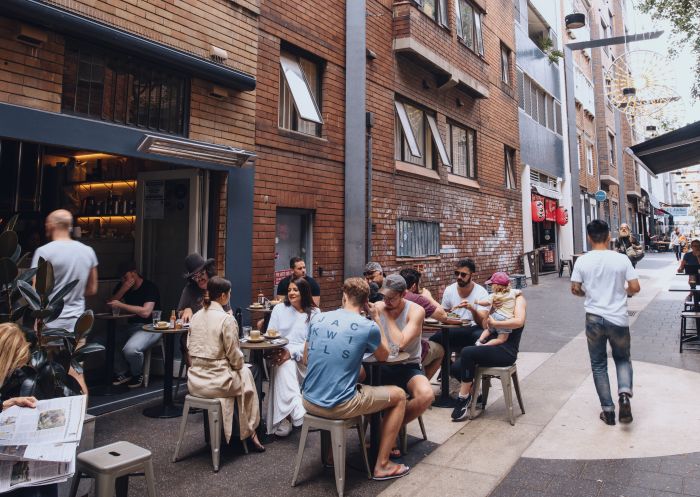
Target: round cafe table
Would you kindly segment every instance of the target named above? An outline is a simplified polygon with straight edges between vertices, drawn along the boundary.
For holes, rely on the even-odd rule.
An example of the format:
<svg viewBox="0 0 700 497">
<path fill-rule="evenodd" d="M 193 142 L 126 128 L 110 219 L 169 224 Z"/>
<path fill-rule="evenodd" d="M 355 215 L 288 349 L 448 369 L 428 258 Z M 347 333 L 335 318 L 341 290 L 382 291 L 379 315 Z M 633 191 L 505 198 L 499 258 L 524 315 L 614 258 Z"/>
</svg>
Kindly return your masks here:
<svg viewBox="0 0 700 497">
<path fill-rule="evenodd" d="M 289 343 L 288 339 L 281 337 L 270 339 L 262 337 L 265 339 L 259 342 L 251 342 L 247 337 L 240 340 L 239 345 L 242 350 L 251 350 L 251 363 L 256 364 L 259 369 L 259 374 L 256 375 L 256 388 L 258 395 L 260 412 L 262 417 L 262 373 L 264 370 L 264 353 L 282 348 Z M 267 429 L 271 429 L 273 420 L 274 410 L 274 366 L 270 364 L 269 374 L 268 405 L 266 420 Z"/>
<path fill-rule="evenodd" d="M 114 374 L 114 358 L 116 351 L 116 327 L 117 321 L 127 319 L 135 316 L 135 314 L 120 313 L 119 315 L 115 315 L 110 312 L 108 313 L 97 313 L 94 317 L 99 320 L 107 321 L 107 334 L 105 368 L 107 377 L 107 381 L 106 385 L 96 387 L 89 390 L 91 394 L 97 396 L 110 396 L 122 393 L 127 389 L 124 385 L 112 385 Z"/>
<path fill-rule="evenodd" d="M 369 381 L 371 386 L 382 386 L 381 375 L 381 366 L 386 365 L 390 366 L 405 363 L 410 357 L 409 353 L 402 351 L 394 358 L 389 358 L 385 361 L 379 361 L 372 355 L 363 360 L 363 364 L 368 368 Z M 381 411 L 379 411 L 370 415 L 370 448 L 368 456 L 370 463 L 370 467 L 373 468 L 376 462 L 380 443 Z"/>
<path fill-rule="evenodd" d="M 176 336 L 182 333 L 187 332 L 187 328 L 179 329 L 168 328 L 164 329 L 155 329 L 152 324 L 142 326 L 144 331 L 163 335 L 165 348 L 164 369 L 163 401 L 161 405 L 150 407 L 143 410 L 143 414 L 148 417 L 157 418 L 172 418 L 182 416 L 182 407 L 176 405 L 173 401 L 173 370 L 175 339 Z"/>
<path fill-rule="evenodd" d="M 450 394 L 449 386 L 450 378 L 451 356 L 450 343 L 449 336 L 450 330 L 465 328 L 471 325 L 465 325 L 463 321 L 458 324 L 424 321 L 424 328 L 438 330 L 442 330 L 441 337 L 441 344 L 445 351 L 442 362 L 441 369 L 441 391 L 439 397 L 436 398 L 432 405 L 437 407 L 441 407 L 445 408 L 454 407 L 455 400 Z"/>
</svg>

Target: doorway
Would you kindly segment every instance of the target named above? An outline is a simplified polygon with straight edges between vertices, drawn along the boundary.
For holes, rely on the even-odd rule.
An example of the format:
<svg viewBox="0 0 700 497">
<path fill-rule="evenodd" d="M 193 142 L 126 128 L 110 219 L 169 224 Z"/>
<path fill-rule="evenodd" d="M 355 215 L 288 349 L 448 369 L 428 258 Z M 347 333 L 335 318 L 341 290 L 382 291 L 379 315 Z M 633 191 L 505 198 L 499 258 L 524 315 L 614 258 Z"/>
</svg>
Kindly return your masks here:
<svg viewBox="0 0 700 497">
<path fill-rule="evenodd" d="M 206 258 L 208 203 L 207 183 L 203 179 L 204 172 L 197 170 L 173 170 L 138 173 L 137 192 L 137 233 L 136 260 L 139 264 L 145 278 L 152 281 L 159 287 L 163 311 L 175 309 L 178 303 L 183 286 L 184 259 L 189 253 L 198 252 Z"/>
<path fill-rule="evenodd" d="M 312 238 L 313 211 L 299 209 L 278 209 L 276 216 L 275 259 L 275 278 L 274 285 L 276 286 L 279 281 L 291 273 L 289 262 L 292 257 L 300 257 L 305 261 L 307 268 L 307 274 L 311 276 L 313 269 Z"/>
</svg>

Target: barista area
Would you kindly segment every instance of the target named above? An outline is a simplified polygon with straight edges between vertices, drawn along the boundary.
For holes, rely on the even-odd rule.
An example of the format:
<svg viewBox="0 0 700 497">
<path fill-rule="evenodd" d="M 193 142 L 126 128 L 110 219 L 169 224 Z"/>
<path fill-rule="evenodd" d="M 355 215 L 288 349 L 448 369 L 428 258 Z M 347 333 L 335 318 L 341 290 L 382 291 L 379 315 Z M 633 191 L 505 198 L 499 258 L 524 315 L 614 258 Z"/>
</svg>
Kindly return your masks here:
<svg viewBox="0 0 700 497">
<path fill-rule="evenodd" d="M 162 313 L 167 316 L 176 308 L 184 283 L 184 260 L 187 254 L 196 251 L 205 255 L 215 253 L 219 210 L 219 196 L 225 191 L 226 173 L 173 165 L 165 162 L 118 156 L 93 151 L 77 150 L 0 138 L 0 218 L 3 224 L 15 213 L 20 214 L 16 229 L 24 253 L 32 253 L 47 241 L 43 221 L 51 211 L 61 208 L 69 210 L 74 216 L 73 238 L 93 248 L 98 258 L 99 289 L 97 295 L 87 299 L 86 305 L 96 313 L 111 311 L 106 304 L 121 276 L 118 269 L 123 262 L 136 261 L 144 277 L 154 282 L 160 290 Z M 92 338 L 101 342 L 105 331 L 105 322 L 97 319 Z M 88 382 L 104 382 L 107 378 L 99 378 L 101 370 L 87 375 Z M 27 265 L 32 261 L 29 257 L 25 259 Z"/>
</svg>

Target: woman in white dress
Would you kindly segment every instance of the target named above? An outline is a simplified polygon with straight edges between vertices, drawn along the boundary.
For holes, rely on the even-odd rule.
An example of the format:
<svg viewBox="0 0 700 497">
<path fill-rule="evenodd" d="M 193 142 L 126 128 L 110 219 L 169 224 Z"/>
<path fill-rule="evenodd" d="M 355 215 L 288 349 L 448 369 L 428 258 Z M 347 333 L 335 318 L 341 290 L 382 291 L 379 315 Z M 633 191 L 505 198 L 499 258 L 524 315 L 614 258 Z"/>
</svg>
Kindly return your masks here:
<svg viewBox="0 0 700 497">
<path fill-rule="evenodd" d="M 305 373 L 305 367 L 302 361 L 304 346 L 307 337 L 308 325 L 312 316 L 319 311 L 313 299 L 310 285 L 303 277 L 290 282 L 287 295 L 284 302 L 275 306 L 272 312 L 267 330 L 277 330 L 282 337 L 286 338 L 290 341 L 285 347 L 278 350 L 269 357 L 270 361 L 274 366 L 274 390 L 272 399 L 274 414 L 272 422 L 268 424 L 268 432 L 283 437 L 290 434 L 293 426 L 297 427 L 302 425 L 305 412 L 303 407 L 300 385 Z"/>
</svg>

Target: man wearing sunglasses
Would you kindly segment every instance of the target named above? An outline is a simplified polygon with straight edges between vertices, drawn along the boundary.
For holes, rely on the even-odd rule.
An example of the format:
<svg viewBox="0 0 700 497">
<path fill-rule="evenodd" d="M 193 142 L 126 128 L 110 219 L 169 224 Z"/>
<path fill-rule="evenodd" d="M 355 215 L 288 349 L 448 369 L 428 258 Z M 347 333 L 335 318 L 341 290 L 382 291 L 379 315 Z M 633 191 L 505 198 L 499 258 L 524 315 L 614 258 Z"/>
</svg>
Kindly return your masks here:
<svg viewBox="0 0 700 497">
<path fill-rule="evenodd" d="M 383 300 L 383 295 L 379 291 L 383 284 L 384 280 L 384 274 L 382 266 L 376 262 L 369 262 L 365 267 L 363 275 L 370 287 L 369 303 L 375 303 Z"/>
<path fill-rule="evenodd" d="M 479 338 L 483 330 L 481 325 L 489 314 L 489 307 L 479 306 L 476 302 L 485 300 L 489 297 L 486 289 L 472 281 L 472 276 L 476 271 L 476 265 L 472 259 L 466 258 L 457 262 L 457 266 L 454 272 L 456 282 L 448 286 L 444 291 L 441 305 L 447 311 L 458 315 L 463 322 L 469 321 L 464 328 L 450 330 L 450 350 L 459 353 L 463 347 L 474 345 Z M 442 330 L 431 336 L 430 340 L 441 344 L 442 338 Z"/>
</svg>

